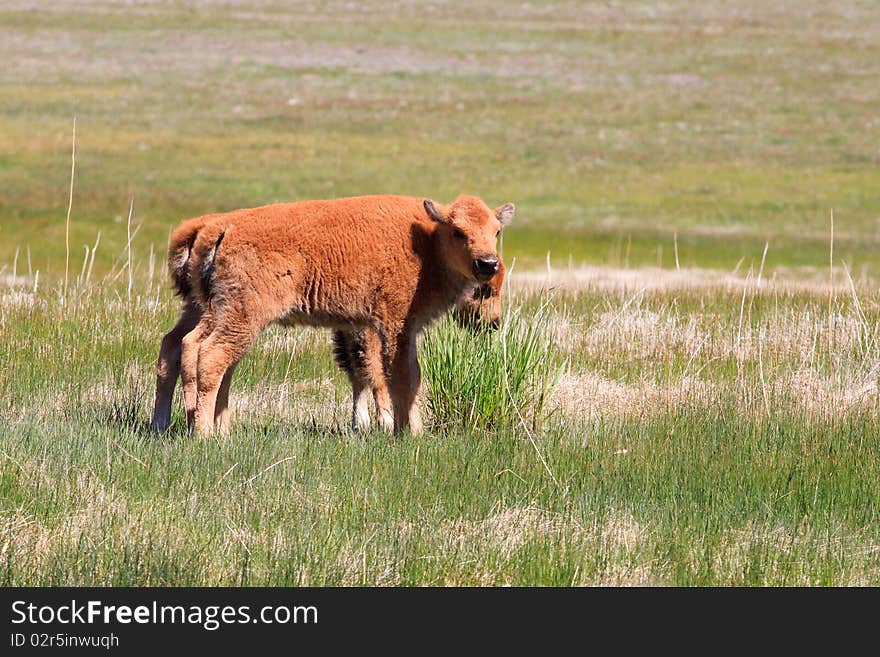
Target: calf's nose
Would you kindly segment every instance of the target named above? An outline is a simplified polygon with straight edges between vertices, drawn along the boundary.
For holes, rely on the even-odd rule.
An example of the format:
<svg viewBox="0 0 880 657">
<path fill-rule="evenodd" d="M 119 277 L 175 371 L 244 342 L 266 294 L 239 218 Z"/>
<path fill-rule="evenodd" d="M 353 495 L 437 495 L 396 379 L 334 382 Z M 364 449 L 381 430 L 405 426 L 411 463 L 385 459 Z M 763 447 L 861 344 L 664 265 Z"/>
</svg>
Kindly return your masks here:
<svg viewBox="0 0 880 657">
<path fill-rule="evenodd" d="M 487 280 L 497 273 L 499 266 L 498 258 L 494 256 L 475 259 L 475 272 L 480 279 Z"/>
</svg>

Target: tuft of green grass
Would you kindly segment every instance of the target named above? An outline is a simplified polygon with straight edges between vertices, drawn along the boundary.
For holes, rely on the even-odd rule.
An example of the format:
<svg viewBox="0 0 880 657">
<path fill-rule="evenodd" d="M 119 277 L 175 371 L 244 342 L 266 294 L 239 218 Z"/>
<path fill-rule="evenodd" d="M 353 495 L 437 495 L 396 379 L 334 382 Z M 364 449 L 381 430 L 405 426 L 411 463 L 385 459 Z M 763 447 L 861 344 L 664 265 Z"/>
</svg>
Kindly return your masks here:
<svg viewBox="0 0 880 657">
<path fill-rule="evenodd" d="M 544 325 L 545 313 L 543 309 L 529 317 L 519 309 L 508 311 L 499 330 L 495 332 L 462 329 L 447 317 L 426 337 L 422 349 L 422 369 L 426 380 L 427 400 L 434 424 L 445 429 L 457 428 L 472 431 L 492 429 L 512 429 L 521 424 L 532 430 L 540 427 L 546 415 L 546 402 L 561 374 L 561 360 Z"/>
</svg>

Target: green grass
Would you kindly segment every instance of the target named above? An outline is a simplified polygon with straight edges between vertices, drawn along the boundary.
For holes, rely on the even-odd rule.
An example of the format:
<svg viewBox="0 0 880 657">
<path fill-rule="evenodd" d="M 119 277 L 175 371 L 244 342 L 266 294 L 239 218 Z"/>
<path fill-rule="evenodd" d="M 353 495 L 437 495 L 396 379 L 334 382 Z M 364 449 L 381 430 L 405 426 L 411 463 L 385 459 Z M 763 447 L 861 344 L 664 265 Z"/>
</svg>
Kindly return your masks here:
<svg viewBox="0 0 880 657">
<path fill-rule="evenodd" d="M 880 12 L 872 3 L 766 2 L 450 3 L 434 6 L 331 2 L 318 5 L 178 3 L 144 5 L 97 0 L 37 10 L 13 0 L 0 9 L 0 126 L 0 520 L 0 584 L 170 584 L 879 585 L 880 379 L 880 136 L 877 125 Z M 162 264 L 169 230 L 186 216 L 278 201 L 380 192 L 425 195 L 447 202 L 463 191 L 518 208 L 502 240 L 518 317 L 503 335 L 472 337 L 443 322 L 426 335 L 421 356 L 426 381 L 422 402 L 430 430 L 421 438 L 350 434 L 348 384 L 333 365 L 325 332 L 270 329 L 238 368 L 233 386 L 234 429 L 226 440 L 187 439 L 177 404 L 168 436 L 147 433 L 158 342 L 177 317 Z M 73 117 L 77 132 L 69 291 L 62 296 Z M 79 281 L 84 259 L 100 235 L 92 276 Z M 834 288 L 829 290 L 830 214 L 834 210 Z M 133 198 L 135 237 L 126 259 L 126 218 Z"/>
<path fill-rule="evenodd" d="M 876 538 L 880 523 L 880 472 L 874 455 L 880 447 L 880 413 L 876 393 L 880 316 L 875 300 L 863 299 L 863 327 L 852 305 L 837 299 L 838 337 L 828 346 L 826 302 L 807 295 L 785 297 L 781 310 L 767 302 L 774 290 L 750 291 L 742 329 L 734 312 L 712 317 L 705 307 L 726 307 L 716 288 L 665 297 L 665 319 L 652 315 L 651 305 L 621 307 L 613 292 L 573 288 L 554 298 L 513 288 L 521 324 L 508 318 L 508 334 L 473 338 L 445 321 L 430 331 L 420 358 L 428 379 L 486 374 L 487 379 L 446 389 L 426 385 L 430 430 L 421 438 L 349 433 L 347 381 L 332 366 L 327 334 L 309 329 L 272 330 L 259 341 L 240 369 L 233 387 L 234 429 L 223 441 L 186 438 L 179 407 L 170 434 L 156 438 L 147 432 L 157 339 L 174 318 L 175 303 L 165 291 L 156 307 L 150 293 L 127 302 L 112 288 L 74 289 L 64 305 L 54 290 L 4 300 L 0 324 L 0 356 L 8 365 L 0 379 L 0 409 L 3 584 L 230 585 L 489 584 L 876 585 L 880 580 Z M 500 341 L 507 338 L 513 375 L 545 384 L 555 361 L 570 363 L 543 411 L 516 392 L 543 422 L 526 430 L 509 414 L 461 417 L 468 400 L 510 403 L 492 385 Z M 614 308 L 621 336 L 610 330 L 602 307 Z M 819 341 L 812 359 L 791 345 Z M 678 343 L 647 337 L 660 331 L 682 334 Z M 705 322 L 702 336 L 681 330 L 693 322 Z M 868 383 L 868 395 L 851 394 Z M 528 309 L 544 306 L 544 317 Z"/>
<path fill-rule="evenodd" d="M 446 3 L 433 11 L 391 15 L 380 5 L 331 5 L 315 11 L 272 4 L 245 13 L 233 7 L 167 5 L 150 11 L 101 2 L 37 12 L 11 4 L 2 11 L 5 34 L 0 55 L 15 63 L 0 76 L 0 263 L 11 263 L 16 248 L 32 250 L 32 268 L 57 276 L 63 250 L 72 118 L 77 116 L 78 166 L 71 240 L 76 257 L 103 232 L 95 272 L 106 273 L 125 245 L 124 217 L 133 196 L 136 224 L 144 224 L 134 243 L 136 262 L 144 263 L 151 246 L 161 253 L 170 227 L 189 215 L 281 200 L 391 191 L 450 199 L 464 190 L 481 194 L 494 204 L 513 199 L 520 209 L 506 241 L 522 265 L 539 266 L 549 250 L 555 261 L 672 265 L 673 235 L 678 235 L 682 264 L 732 268 L 742 255 L 758 255 L 769 240 L 768 267 L 824 265 L 830 210 L 835 210 L 838 255 L 854 267 L 878 265 L 879 141 L 873 123 L 877 104 L 878 14 L 872 5 L 850 1 L 829 11 L 824 3 L 795 3 L 778 13 L 757 2 L 695 4 L 681 1 L 658 6 L 638 2 L 610 10 L 590 3 L 519 6 Z"/>
<path fill-rule="evenodd" d="M 518 424 L 533 429 L 538 429 L 546 418 L 546 402 L 562 372 L 559 356 L 542 327 L 542 313 L 525 318 L 521 312 L 508 309 L 497 332 L 462 330 L 448 319 L 438 324 L 423 345 L 423 375 L 425 379 L 427 402 L 436 425 L 446 430 L 465 429 L 471 432 L 514 429 Z"/>
</svg>

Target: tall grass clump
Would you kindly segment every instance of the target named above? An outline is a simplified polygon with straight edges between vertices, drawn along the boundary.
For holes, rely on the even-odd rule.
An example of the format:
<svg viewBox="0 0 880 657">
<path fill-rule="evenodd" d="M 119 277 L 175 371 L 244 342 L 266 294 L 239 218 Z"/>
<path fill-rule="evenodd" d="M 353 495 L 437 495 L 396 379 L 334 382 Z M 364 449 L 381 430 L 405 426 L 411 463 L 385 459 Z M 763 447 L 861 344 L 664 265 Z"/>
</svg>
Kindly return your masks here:
<svg viewBox="0 0 880 657">
<path fill-rule="evenodd" d="M 446 429 L 458 427 L 468 429 L 513 428 L 524 423 L 530 430 L 539 427 L 546 415 L 545 404 L 561 374 L 561 359 L 554 347 L 552 338 L 544 327 L 545 313 L 541 311 L 529 317 L 520 308 L 506 312 L 502 325 L 497 331 L 463 329 L 448 317 L 440 322 L 426 336 L 421 353 L 422 370 L 426 381 L 427 401 L 435 424 Z"/>
</svg>

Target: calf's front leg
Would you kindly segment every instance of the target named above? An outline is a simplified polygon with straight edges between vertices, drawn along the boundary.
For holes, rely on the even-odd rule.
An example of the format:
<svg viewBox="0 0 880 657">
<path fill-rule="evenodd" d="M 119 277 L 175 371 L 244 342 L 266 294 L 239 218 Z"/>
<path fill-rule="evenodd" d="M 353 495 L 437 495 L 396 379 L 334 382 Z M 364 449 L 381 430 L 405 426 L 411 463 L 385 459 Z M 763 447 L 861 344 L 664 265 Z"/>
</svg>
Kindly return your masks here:
<svg viewBox="0 0 880 657">
<path fill-rule="evenodd" d="M 394 426 L 393 413 L 393 407 L 387 383 L 382 354 L 383 347 L 381 335 L 373 329 L 367 329 L 364 333 L 365 346 L 364 353 L 364 371 L 372 389 L 377 422 L 382 430 L 391 432 Z"/>
<path fill-rule="evenodd" d="M 422 433 L 423 427 L 420 414 L 416 402 L 421 380 L 420 368 L 418 363 L 416 349 L 416 340 L 414 335 L 408 336 L 398 340 L 390 366 L 389 385 L 394 414 L 394 433 L 400 433 L 408 428 L 413 435 L 418 435 Z"/>
</svg>

